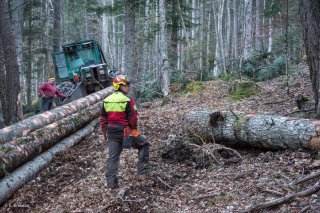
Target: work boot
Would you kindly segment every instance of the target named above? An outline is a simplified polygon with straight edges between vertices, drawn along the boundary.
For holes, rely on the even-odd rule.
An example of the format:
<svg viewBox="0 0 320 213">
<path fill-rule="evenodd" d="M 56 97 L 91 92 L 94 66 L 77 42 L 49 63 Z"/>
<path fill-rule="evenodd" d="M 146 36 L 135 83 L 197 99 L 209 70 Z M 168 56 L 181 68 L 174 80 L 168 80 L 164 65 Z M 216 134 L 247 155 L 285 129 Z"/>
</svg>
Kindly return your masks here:
<svg viewBox="0 0 320 213">
<path fill-rule="evenodd" d="M 105 188 L 114 189 L 115 189 L 119 187 L 118 183 L 112 184 L 107 183 L 109 182 L 105 182 L 104 185 Z"/>
</svg>

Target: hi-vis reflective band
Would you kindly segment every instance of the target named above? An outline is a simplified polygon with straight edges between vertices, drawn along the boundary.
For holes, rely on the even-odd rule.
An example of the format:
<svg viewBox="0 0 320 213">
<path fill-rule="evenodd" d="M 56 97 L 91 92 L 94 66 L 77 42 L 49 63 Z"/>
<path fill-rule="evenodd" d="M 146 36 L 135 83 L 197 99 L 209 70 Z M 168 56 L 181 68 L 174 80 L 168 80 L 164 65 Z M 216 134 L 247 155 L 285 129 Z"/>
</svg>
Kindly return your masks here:
<svg viewBox="0 0 320 213">
<path fill-rule="evenodd" d="M 124 95 L 120 92 L 116 92 L 104 99 L 104 107 L 106 112 L 124 112 L 127 104 L 130 100 L 127 96 Z"/>
<path fill-rule="evenodd" d="M 126 106 L 128 102 L 117 103 L 113 103 L 105 102 L 104 105 L 105 111 L 108 112 L 125 112 Z"/>
</svg>

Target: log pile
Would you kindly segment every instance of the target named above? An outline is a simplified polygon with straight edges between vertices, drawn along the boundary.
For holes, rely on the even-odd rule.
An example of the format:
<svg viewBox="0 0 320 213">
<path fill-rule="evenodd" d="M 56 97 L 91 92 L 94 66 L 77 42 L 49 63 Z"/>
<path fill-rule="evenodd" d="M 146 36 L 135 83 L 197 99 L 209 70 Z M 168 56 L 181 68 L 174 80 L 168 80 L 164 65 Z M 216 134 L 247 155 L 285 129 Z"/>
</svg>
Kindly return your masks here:
<svg viewBox="0 0 320 213">
<path fill-rule="evenodd" d="M 100 101 L 105 97 L 110 94 L 114 90 L 110 87 L 103 90 L 97 92 L 75 101 L 49 111 L 44 112 L 40 114 L 36 115 L 7 127 L 0 130 L 0 144 L 6 143 L 11 141 L 17 137 L 25 136 L 31 132 L 43 127 L 47 125 L 58 121 L 62 118 L 66 117 L 88 107 Z"/>
<path fill-rule="evenodd" d="M 65 105 L 43 113 L 34 116 L 0 130 L 0 191 L 4 190 L 3 187 L 8 178 L 20 180 L 23 180 L 23 184 L 19 182 L 18 188 L 12 184 L 10 189 L 6 189 L 9 194 L 1 193 L 0 200 L 0 204 L 11 194 L 38 173 L 40 169 L 20 169 L 32 162 L 32 168 L 45 168 L 37 164 L 38 160 L 33 160 L 42 156 L 52 156 L 49 161 L 51 162 L 52 158 L 57 152 L 53 154 L 45 150 L 52 149 L 60 144 L 65 138 L 69 136 L 68 143 L 73 144 L 78 142 L 85 136 L 83 133 L 90 134 L 94 128 L 92 126 L 98 123 L 96 118 L 99 116 L 102 104 L 102 100 L 114 90 L 110 87 Z M 15 174 L 19 174 L 19 177 L 15 177 Z M 82 137 L 77 137 L 78 133 Z M 44 160 L 48 162 L 47 158 L 40 161 Z"/>
<path fill-rule="evenodd" d="M 273 115 L 265 115 L 247 114 L 230 111 L 199 111 L 195 112 L 191 112 L 185 115 L 182 126 L 185 134 L 196 142 L 201 144 L 207 141 L 212 141 L 228 145 L 250 146 L 258 148 L 272 149 L 274 150 L 283 149 L 300 150 L 298 149 L 316 150 L 320 150 L 320 121 L 318 120 L 303 119 Z"/>
</svg>

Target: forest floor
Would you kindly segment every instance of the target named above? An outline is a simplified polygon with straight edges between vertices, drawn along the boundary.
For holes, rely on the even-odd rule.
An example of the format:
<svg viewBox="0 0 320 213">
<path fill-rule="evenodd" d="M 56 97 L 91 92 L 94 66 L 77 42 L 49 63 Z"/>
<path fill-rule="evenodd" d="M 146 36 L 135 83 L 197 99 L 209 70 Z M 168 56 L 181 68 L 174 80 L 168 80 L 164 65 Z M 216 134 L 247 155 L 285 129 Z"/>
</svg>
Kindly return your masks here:
<svg viewBox="0 0 320 213">
<path fill-rule="evenodd" d="M 262 89 L 260 93 L 240 101 L 234 101 L 228 98 L 229 83 L 222 80 L 205 82 L 206 89 L 198 94 L 177 94 L 170 96 L 165 105 L 161 99 L 144 104 L 140 111 L 141 131 L 150 140 L 150 158 L 151 170 L 148 175 L 136 175 L 137 150 L 124 150 L 122 154 L 119 169 L 119 178 L 120 188 L 111 190 L 104 187 L 105 177 L 104 177 L 107 152 L 107 144 L 103 139 L 99 127 L 93 133 L 74 147 L 57 156 L 51 165 L 40 173 L 37 177 L 18 191 L 4 204 L 0 208 L 0 212 L 174 212 L 240 212 L 249 206 L 260 202 L 264 202 L 303 190 L 313 185 L 315 181 L 311 180 L 292 186 L 288 186 L 292 181 L 314 172 L 320 172 L 319 154 L 300 151 L 273 151 L 249 149 L 236 149 L 244 157 L 241 162 L 213 164 L 207 168 L 197 169 L 195 164 L 191 162 L 175 162 L 163 158 L 163 151 L 170 140 L 181 133 L 179 124 L 183 115 L 190 111 L 209 109 L 230 110 L 246 112 L 253 112 L 257 114 L 269 114 L 286 115 L 311 118 L 315 115 L 306 112 L 289 114 L 296 111 L 295 96 L 301 93 L 312 101 L 312 91 L 308 72 L 305 66 L 300 66 L 300 70 L 289 76 L 289 95 L 286 91 L 285 76 L 268 81 L 258 83 Z M 310 196 L 300 197 L 272 208 L 262 210 L 258 212 L 319 212 L 320 206 L 320 192 Z"/>
</svg>

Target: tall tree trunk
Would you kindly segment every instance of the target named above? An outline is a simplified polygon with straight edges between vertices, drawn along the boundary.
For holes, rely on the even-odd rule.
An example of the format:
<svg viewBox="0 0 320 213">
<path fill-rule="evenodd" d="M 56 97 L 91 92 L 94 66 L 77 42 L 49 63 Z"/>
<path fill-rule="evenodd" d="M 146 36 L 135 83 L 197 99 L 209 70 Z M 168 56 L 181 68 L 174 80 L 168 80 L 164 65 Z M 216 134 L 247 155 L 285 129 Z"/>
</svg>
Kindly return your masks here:
<svg viewBox="0 0 320 213">
<path fill-rule="evenodd" d="M 26 91 L 27 101 L 27 105 L 31 105 L 31 87 L 32 87 L 31 83 L 32 69 L 32 58 L 33 60 L 32 53 L 32 36 L 30 35 L 28 35 L 27 40 L 27 61 L 26 80 Z M 29 12 L 28 13 L 28 29 L 31 33 L 32 31 L 32 15 L 33 17 L 32 8 L 32 2 L 30 2 L 27 7 Z"/>
<path fill-rule="evenodd" d="M 167 36 L 166 17 L 166 7 L 165 9 L 166 1 L 164 0 L 160 0 L 159 3 L 159 10 L 160 20 L 159 18 L 160 26 L 160 44 L 161 64 L 162 77 L 161 86 L 161 90 L 163 95 L 166 96 L 169 94 L 169 87 L 170 83 L 169 74 L 169 61 L 167 55 Z"/>
<path fill-rule="evenodd" d="M 0 99 L 0 129 L 5 127 L 3 113 L 2 109 L 1 98 Z"/>
<path fill-rule="evenodd" d="M 233 0 L 234 16 L 233 39 L 234 56 L 235 62 L 235 70 L 237 71 L 239 67 L 238 62 L 239 64 L 239 30 L 238 19 L 239 15 L 238 11 L 239 5 L 239 0 Z"/>
<path fill-rule="evenodd" d="M 115 21 L 115 17 L 112 17 L 111 22 L 112 20 L 112 41 L 113 51 L 112 66 L 118 68 L 120 67 L 119 58 L 119 46 L 117 38 L 116 39 L 117 23 Z M 112 8 L 114 4 L 114 0 L 111 0 L 111 2 Z"/>
<path fill-rule="evenodd" d="M 310 73 L 313 88 L 314 96 L 316 104 L 317 118 L 320 118 L 320 90 L 319 92 L 320 86 L 320 30 L 319 26 L 320 20 L 320 0 L 313 0 L 305 1 L 301 0 L 301 11 L 300 9 L 301 14 L 302 23 L 304 30 L 304 40 Z"/>
<path fill-rule="evenodd" d="M 252 55 L 252 48 L 253 44 L 252 37 L 252 0 L 245 0 L 245 29 L 244 51 L 243 56 L 245 60 L 251 57 Z"/>
<path fill-rule="evenodd" d="M 222 21 L 224 9 L 224 5 L 225 1 L 223 0 L 215 0 L 213 4 L 214 16 L 215 23 L 216 41 L 216 47 L 215 51 L 216 53 L 215 58 L 214 77 L 218 77 L 222 75 L 226 75 L 225 55 L 224 50 L 225 50 L 224 46 L 223 33 L 223 23 Z"/>
<path fill-rule="evenodd" d="M 263 50 L 263 19 L 262 14 L 263 4 L 263 0 L 256 0 L 256 34 L 255 39 L 256 37 L 256 49 L 258 52 L 262 52 Z"/>
<path fill-rule="evenodd" d="M 231 33 L 232 29 L 231 24 L 231 13 L 232 1 L 226 1 L 226 9 L 227 15 L 226 13 L 225 30 L 226 35 L 225 50 L 226 66 L 228 67 L 230 63 L 231 47 Z"/>
<path fill-rule="evenodd" d="M 207 29 L 207 42 L 206 47 L 207 47 L 206 51 L 206 55 L 207 57 L 206 59 L 207 71 L 210 67 L 209 68 L 210 64 L 210 59 L 212 58 L 211 49 L 211 31 L 212 15 L 212 10 L 209 10 L 208 25 L 206 31 Z"/>
<path fill-rule="evenodd" d="M 108 38 L 109 32 L 109 27 L 108 25 L 109 19 L 106 14 L 107 13 L 103 13 L 102 16 L 102 28 L 101 43 L 102 51 L 107 59 L 107 61 L 111 61 L 112 55 L 111 57 L 111 53 L 112 52 L 108 51 L 109 40 Z M 104 7 L 107 3 L 107 0 L 102 0 L 102 4 Z M 111 60 L 108 60 L 109 59 Z"/>
<path fill-rule="evenodd" d="M 24 9 L 24 5 L 25 1 L 23 0 L 15 0 L 13 1 L 12 10 L 12 18 L 13 28 L 13 32 L 15 39 L 15 46 L 16 50 L 20 76 L 20 84 L 22 88 L 23 86 L 23 72 L 22 59 L 23 53 L 22 55 L 23 47 L 23 25 Z M 28 3 L 31 4 L 32 2 Z"/>
<path fill-rule="evenodd" d="M 3 109 L 5 121 L 5 125 L 9 125 L 18 120 L 18 95 L 20 91 L 20 83 L 19 68 L 15 46 L 15 44 L 12 27 L 9 14 L 8 6 L 8 2 L 5 0 L 0 0 L 0 37 L 2 42 L 3 48 L 5 67 L 5 78 L 6 84 L 5 91 L 6 97 L 3 104 Z"/>
<path fill-rule="evenodd" d="M 204 64 L 205 60 L 204 61 L 206 49 L 205 42 L 205 28 L 204 24 L 201 24 L 199 28 L 199 37 L 200 49 L 199 62 L 200 78 L 201 82 L 203 79 L 203 75 L 205 63 Z M 200 23 L 204 23 L 205 17 L 205 8 L 204 3 L 205 2 L 201 1 L 199 7 L 200 7 L 199 12 L 200 19 Z"/>
<path fill-rule="evenodd" d="M 170 66 L 174 68 L 177 68 L 178 58 L 178 39 L 179 25 L 178 21 L 179 19 L 177 3 L 178 0 L 172 0 L 171 2 L 171 6 L 172 10 L 171 13 L 172 13 L 171 17 L 172 17 L 171 21 L 172 21 L 171 33 L 170 46 L 169 50 Z"/>
<path fill-rule="evenodd" d="M 161 59 L 158 53 L 158 50 L 160 47 L 159 41 L 160 33 L 156 33 L 156 35 L 154 41 L 154 52 L 155 66 L 155 78 L 157 85 L 158 88 L 161 88 L 161 78 L 160 67 L 159 69 L 160 64 L 159 62 Z M 159 23 L 159 3 L 157 0 L 155 3 L 155 23 Z"/>
<path fill-rule="evenodd" d="M 148 69 L 148 49 L 149 38 L 148 40 L 149 27 L 150 21 L 149 23 L 150 7 L 150 0 L 146 0 L 145 9 L 144 25 L 143 29 L 144 33 L 143 39 L 144 37 L 143 44 L 142 68 L 141 83 L 141 90 L 144 91 L 145 87 L 146 80 L 146 76 Z"/>
<path fill-rule="evenodd" d="M 272 17 L 269 18 L 268 29 L 268 51 L 266 52 L 270 53 L 272 52 L 273 40 L 273 21 Z"/>
<path fill-rule="evenodd" d="M 61 31 L 62 33 L 61 24 L 61 0 L 54 0 L 53 5 L 54 18 L 53 29 L 53 51 L 60 51 L 61 49 Z"/>
<path fill-rule="evenodd" d="M 1 108 L 0 115 L 0 129 L 4 128 L 5 124 L 5 122 L 3 114 L 3 104 L 5 100 L 6 96 L 5 95 L 6 82 L 5 84 L 5 70 L 4 61 L 3 48 L 1 38 L 0 41 L 0 110 Z"/>
<path fill-rule="evenodd" d="M 136 78 L 137 80 L 137 75 L 135 51 L 135 41 L 136 37 L 135 26 L 135 7 L 136 1 L 134 0 L 126 0 L 125 9 L 125 29 L 124 33 L 125 39 L 124 46 L 125 44 L 124 51 L 124 67 L 125 71 L 129 74 L 130 78 L 134 80 L 132 84 L 131 90 L 130 93 L 132 97 L 136 99 L 137 97 L 137 92 L 135 84 Z"/>
<path fill-rule="evenodd" d="M 45 15 L 44 24 L 45 28 L 44 35 L 44 39 L 45 57 L 45 63 L 43 64 L 43 68 L 41 76 L 42 77 L 37 79 L 40 79 L 42 83 L 44 80 L 49 78 L 49 73 L 52 72 L 48 70 L 50 70 L 50 63 L 49 63 L 51 58 L 49 52 L 51 49 L 49 46 L 49 22 L 50 16 L 49 7 L 49 3 L 45 3 L 43 10 L 43 11 Z M 69 32 L 69 28 L 67 28 L 67 32 Z M 67 39 L 69 35 L 67 35 Z M 68 23 L 66 24 L 69 24 L 69 20 Z M 36 86 L 35 88 L 37 88 Z"/>
<path fill-rule="evenodd" d="M 191 11 L 192 18 L 191 20 L 192 24 L 196 24 L 197 22 L 197 18 L 196 20 L 197 13 L 196 0 L 192 0 L 192 13 Z M 192 26 L 191 31 L 191 40 L 195 40 L 196 28 L 197 27 Z"/>
</svg>

